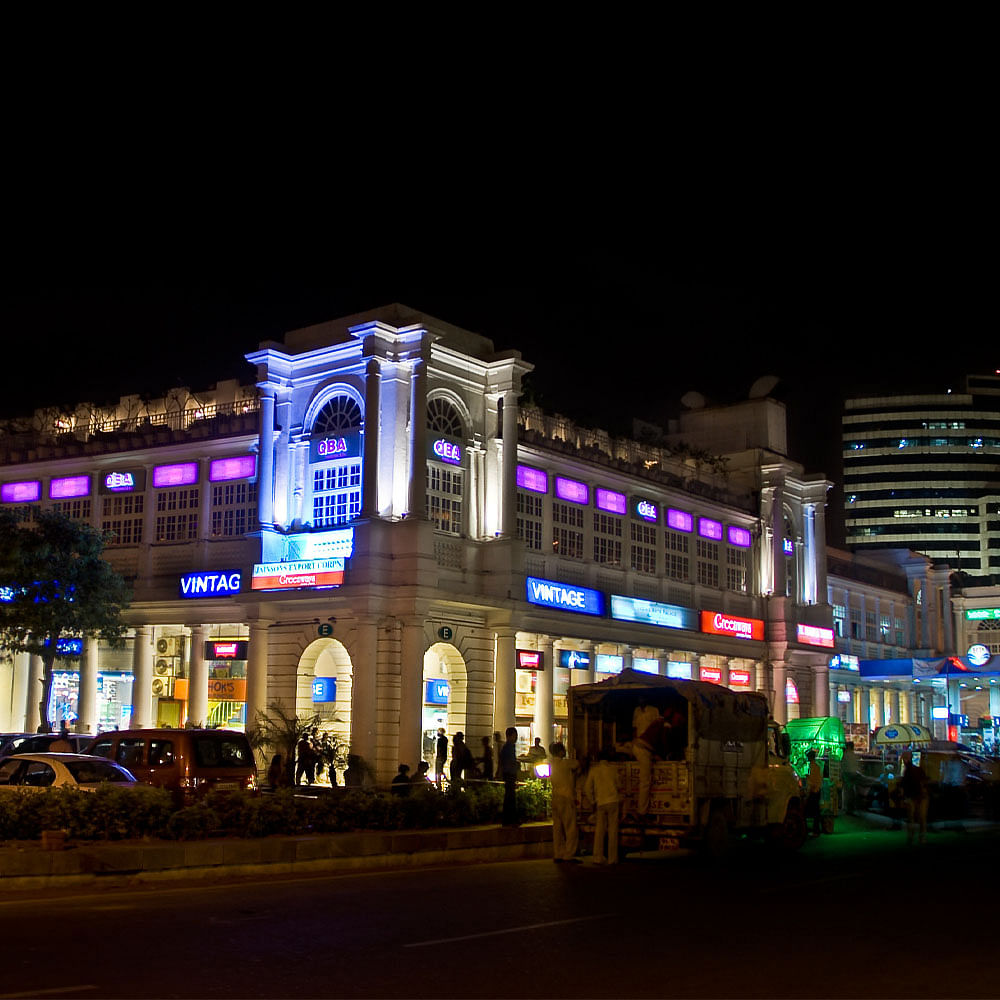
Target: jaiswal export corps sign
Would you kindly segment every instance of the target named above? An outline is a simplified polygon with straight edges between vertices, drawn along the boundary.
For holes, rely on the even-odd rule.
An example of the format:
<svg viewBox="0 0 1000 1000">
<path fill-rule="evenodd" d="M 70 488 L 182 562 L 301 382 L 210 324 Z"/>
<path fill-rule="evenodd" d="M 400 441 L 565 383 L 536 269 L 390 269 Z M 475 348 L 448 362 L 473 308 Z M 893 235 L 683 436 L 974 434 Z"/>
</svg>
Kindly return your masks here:
<svg viewBox="0 0 1000 1000">
<path fill-rule="evenodd" d="M 330 558 L 290 562 L 255 564 L 253 568 L 252 590 L 281 590 L 334 587 L 342 585 L 344 576 L 345 560 L 341 558 Z"/>
<path fill-rule="evenodd" d="M 701 631 L 705 633 L 732 637 L 741 639 L 764 640 L 764 620 L 744 618 L 723 613 L 702 610 L 701 615 Z"/>
</svg>

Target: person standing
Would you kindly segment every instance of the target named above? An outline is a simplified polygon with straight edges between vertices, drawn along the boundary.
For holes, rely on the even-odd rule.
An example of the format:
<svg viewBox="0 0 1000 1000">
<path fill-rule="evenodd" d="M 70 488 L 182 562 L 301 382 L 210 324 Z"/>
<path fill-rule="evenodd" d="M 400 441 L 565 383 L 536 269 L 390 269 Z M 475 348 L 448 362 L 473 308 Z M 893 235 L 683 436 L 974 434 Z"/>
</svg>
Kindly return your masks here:
<svg viewBox="0 0 1000 1000">
<path fill-rule="evenodd" d="M 304 775 L 309 786 L 315 782 L 316 765 L 319 757 L 315 752 L 308 736 L 303 734 L 298 743 L 296 749 L 297 760 L 295 774 L 295 784 L 299 786 Z"/>
<path fill-rule="evenodd" d="M 923 845 L 926 841 L 927 818 L 929 803 L 928 776 L 919 764 L 914 762 L 912 752 L 908 751 L 903 756 L 904 768 L 900 781 L 907 818 L 907 844 L 911 846 L 915 832 L 919 831 L 919 843 Z"/>
<path fill-rule="evenodd" d="M 481 777 L 485 780 L 492 780 L 494 773 L 493 753 L 491 743 L 491 738 L 485 735 L 482 739 L 482 747 L 483 751 L 480 760 L 481 765 L 480 769 Z"/>
<path fill-rule="evenodd" d="M 500 753 L 504 744 L 504 738 L 498 730 L 493 733 L 495 768 L 494 777 L 498 780 L 502 780 L 500 760 Z"/>
<path fill-rule="evenodd" d="M 448 754 L 448 740 L 443 727 L 439 727 L 436 742 L 435 765 L 435 782 L 440 789 Z"/>
<path fill-rule="evenodd" d="M 575 786 L 576 773 L 579 767 L 579 761 L 567 759 L 565 747 L 561 742 L 554 742 L 549 747 L 550 769 L 551 803 L 553 823 L 553 861 L 558 862 L 574 861 L 578 847 L 578 835 L 576 815 Z"/>
<path fill-rule="evenodd" d="M 593 851 L 593 860 L 596 865 L 616 864 L 618 860 L 619 796 L 618 770 L 612 762 L 612 753 L 610 749 L 603 749 L 600 754 L 598 762 L 590 768 L 587 776 L 585 789 L 587 795 L 596 806 L 597 814 Z M 607 840 L 607 857 L 605 857 L 605 836 Z"/>
<path fill-rule="evenodd" d="M 854 815 L 856 809 L 857 791 L 857 780 L 859 769 L 858 757 L 852 741 L 846 741 L 841 763 L 841 771 L 844 790 L 844 805 L 847 815 Z"/>
<path fill-rule="evenodd" d="M 816 761 L 816 751 L 811 749 L 806 754 L 808 763 L 807 786 L 807 796 L 805 810 L 805 817 L 807 821 L 811 818 L 813 822 L 812 836 L 821 836 L 820 798 L 822 787 L 822 770 Z"/>
<path fill-rule="evenodd" d="M 502 811 L 502 826 L 517 826 L 516 786 L 519 773 L 519 766 L 516 747 L 518 734 L 516 727 L 507 727 L 506 732 L 506 740 L 499 755 L 500 772 L 504 782 L 504 795 Z"/>
<path fill-rule="evenodd" d="M 401 796 L 407 795 L 409 791 L 410 781 L 409 773 L 410 767 L 406 764 L 402 763 L 398 765 L 397 775 L 391 780 L 391 791 L 394 795 Z"/>
<path fill-rule="evenodd" d="M 452 742 L 452 758 L 450 768 L 450 779 L 452 784 L 458 786 L 463 780 L 475 777 L 475 762 L 470 750 L 465 742 L 464 733 L 457 731 Z"/>
<path fill-rule="evenodd" d="M 639 816 L 645 816 L 649 811 L 649 807 L 654 747 L 654 741 L 659 735 L 653 731 L 662 725 L 660 710 L 655 706 L 649 704 L 644 696 L 640 696 L 632 717 L 632 752 L 639 766 L 638 809 Z"/>
</svg>

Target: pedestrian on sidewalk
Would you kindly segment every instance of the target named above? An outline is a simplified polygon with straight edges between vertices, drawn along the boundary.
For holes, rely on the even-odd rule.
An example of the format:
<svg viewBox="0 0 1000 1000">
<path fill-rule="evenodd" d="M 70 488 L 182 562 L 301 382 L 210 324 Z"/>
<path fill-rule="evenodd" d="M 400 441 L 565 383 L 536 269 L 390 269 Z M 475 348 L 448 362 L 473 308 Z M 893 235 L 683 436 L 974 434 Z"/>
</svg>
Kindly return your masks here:
<svg viewBox="0 0 1000 1000">
<path fill-rule="evenodd" d="M 504 795 L 502 813 L 502 826 L 518 826 L 516 799 L 516 789 L 520 768 L 518 760 L 516 747 L 518 734 L 516 727 L 507 727 L 506 732 L 506 740 L 499 754 L 500 771 L 504 782 Z"/>
<path fill-rule="evenodd" d="M 576 815 L 575 786 L 576 774 L 579 768 L 579 761 L 567 759 L 565 747 L 561 742 L 554 742 L 549 747 L 550 765 L 551 804 L 553 823 L 553 861 L 558 862 L 574 861 L 578 846 L 578 833 Z"/>
<path fill-rule="evenodd" d="M 491 738 L 485 735 L 482 739 L 482 756 L 480 759 L 480 771 L 481 777 L 485 780 L 492 780 L 494 775 L 493 750 L 492 752 Z"/>
<path fill-rule="evenodd" d="M 926 841 L 928 806 L 929 808 L 928 776 L 919 763 L 915 762 L 913 753 L 908 751 L 903 755 L 904 769 L 900 782 L 907 818 L 907 846 L 911 845 L 915 834 L 919 832 L 919 843 L 923 845 Z"/>
<path fill-rule="evenodd" d="M 448 754 L 448 740 L 443 727 L 439 727 L 437 732 L 435 762 L 435 781 L 439 790 L 441 786 Z"/>
<path fill-rule="evenodd" d="M 596 865 L 613 864 L 618 863 L 618 839 L 620 802 L 618 776 L 618 771 L 612 762 L 613 752 L 609 747 L 600 752 L 598 762 L 591 767 L 587 775 L 585 790 L 587 796 L 596 806 L 597 815 L 593 849 L 593 860 Z M 607 851 L 605 856 L 605 837 L 607 841 Z"/>
</svg>

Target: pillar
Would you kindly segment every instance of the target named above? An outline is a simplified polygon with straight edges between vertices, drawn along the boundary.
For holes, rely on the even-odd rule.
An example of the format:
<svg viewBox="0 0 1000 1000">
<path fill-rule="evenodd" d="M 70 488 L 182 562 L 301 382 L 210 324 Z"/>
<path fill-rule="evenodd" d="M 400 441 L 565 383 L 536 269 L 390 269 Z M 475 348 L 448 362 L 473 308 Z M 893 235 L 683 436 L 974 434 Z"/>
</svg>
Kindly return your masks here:
<svg viewBox="0 0 1000 1000">
<path fill-rule="evenodd" d="M 517 454 L 517 395 L 512 391 L 508 391 L 503 394 L 502 454 L 501 512 L 503 537 L 516 538 L 516 476 Z"/>
<path fill-rule="evenodd" d="M 426 366 L 422 359 L 414 362 L 410 385 L 410 435 L 408 505 L 409 517 L 426 518 L 426 490 L 427 468 L 426 445 L 427 414 L 426 395 Z M 469 495 L 470 500 L 475 496 L 470 491 Z"/>
<path fill-rule="evenodd" d="M 136 629 L 133 650 L 133 670 L 132 707 L 130 725 L 130 729 L 148 728 L 152 727 L 152 693 L 154 637 L 152 627 L 142 626 Z"/>
<path fill-rule="evenodd" d="M 399 747 L 398 752 L 399 762 L 409 763 L 414 773 L 422 755 L 422 714 L 423 662 L 426 646 L 424 631 L 424 621 L 422 617 L 406 618 L 402 626 L 401 642 Z"/>
<path fill-rule="evenodd" d="M 862 687 L 858 689 L 859 713 L 860 717 L 858 721 L 866 726 L 867 729 L 871 730 L 871 689 L 868 687 Z"/>
<path fill-rule="evenodd" d="M 8 730 L 12 732 L 26 731 L 26 711 L 30 669 L 29 654 L 22 652 L 13 656 L 11 667 L 10 718 Z"/>
<path fill-rule="evenodd" d="M 188 682 L 187 720 L 200 727 L 206 724 L 208 716 L 208 669 L 205 653 L 206 629 L 204 625 L 192 626 L 191 631 Z M 246 725 L 247 730 L 252 728 L 255 718 L 249 711 L 251 688 L 248 669 L 247 698 L 248 707 Z M 248 649 L 248 656 L 252 656 L 252 643 Z"/>
<path fill-rule="evenodd" d="M 817 717 L 830 716 L 830 685 L 829 670 L 827 662 L 815 666 L 813 674 L 813 715 Z"/>
<path fill-rule="evenodd" d="M 246 730 L 251 730 L 256 727 L 258 713 L 267 711 L 268 699 L 268 661 L 269 621 L 258 620 L 249 623 L 249 639 L 246 694 Z M 207 666 L 204 684 L 206 691 L 205 712 L 207 716 Z M 202 658 L 204 647 L 202 642 Z M 192 677 L 192 689 L 194 684 Z"/>
<path fill-rule="evenodd" d="M 898 723 L 902 721 L 900 717 L 900 691 L 893 689 L 887 691 L 888 701 L 889 721 L 892 723 Z"/>
<path fill-rule="evenodd" d="M 553 639 L 543 636 L 538 639 L 537 646 L 541 656 L 542 669 L 536 673 L 535 696 L 535 736 L 540 737 L 547 754 L 553 738 L 553 720 L 554 716 L 553 695 L 554 680 Z"/>
<path fill-rule="evenodd" d="M 362 757 L 367 765 L 374 770 L 376 765 L 377 697 L 377 672 L 378 638 L 377 622 L 374 618 L 358 620 L 357 636 L 352 654 L 353 672 L 350 752 Z"/>
<path fill-rule="evenodd" d="M 291 519 L 289 510 L 291 477 L 291 454 L 289 445 L 291 433 L 292 409 L 291 401 L 287 394 L 287 390 L 283 390 L 276 402 L 275 411 L 276 430 L 277 446 L 275 450 L 274 463 L 273 512 L 274 522 L 283 527 L 288 525 Z"/>
<path fill-rule="evenodd" d="M 75 731 L 81 734 L 98 733 L 99 729 L 98 719 L 97 688 L 99 653 L 98 640 L 88 636 L 84 640 L 83 653 L 79 665 L 80 681 L 79 679 L 78 714 Z"/>
<path fill-rule="evenodd" d="M 367 362 L 366 371 L 365 406 L 363 441 L 362 496 L 361 516 L 367 519 L 378 515 L 378 461 L 380 410 L 380 371 L 378 361 L 373 358 Z"/>
<path fill-rule="evenodd" d="M 783 725 L 788 721 L 786 697 L 786 690 L 787 670 L 784 661 L 772 663 L 772 672 L 773 716 L 776 722 Z"/>
<path fill-rule="evenodd" d="M 274 442 L 274 396 L 262 395 L 260 401 L 260 439 L 258 461 L 258 520 L 261 525 L 267 527 L 274 524 L 273 510 Z"/>
<path fill-rule="evenodd" d="M 513 628 L 500 628 L 495 630 L 495 669 L 494 730 L 504 734 L 507 728 L 515 724 L 515 689 L 516 633 Z"/>
</svg>

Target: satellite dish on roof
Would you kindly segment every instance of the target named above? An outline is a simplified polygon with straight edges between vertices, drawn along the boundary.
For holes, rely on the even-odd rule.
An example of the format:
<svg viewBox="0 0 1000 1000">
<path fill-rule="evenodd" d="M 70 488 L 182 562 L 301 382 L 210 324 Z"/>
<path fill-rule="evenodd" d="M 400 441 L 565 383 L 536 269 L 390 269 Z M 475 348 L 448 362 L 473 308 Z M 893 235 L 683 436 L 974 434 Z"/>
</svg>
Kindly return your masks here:
<svg viewBox="0 0 1000 1000">
<path fill-rule="evenodd" d="M 706 400 L 703 395 L 696 391 L 690 391 L 681 397 L 680 403 L 686 408 L 692 410 L 706 407 Z"/>
<path fill-rule="evenodd" d="M 748 398 L 752 399 L 763 398 L 767 397 L 773 390 L 780 380 L 777 376 L 767 375 L 759 378 L 752 385 L 749 392 Z"/>
</svg>

